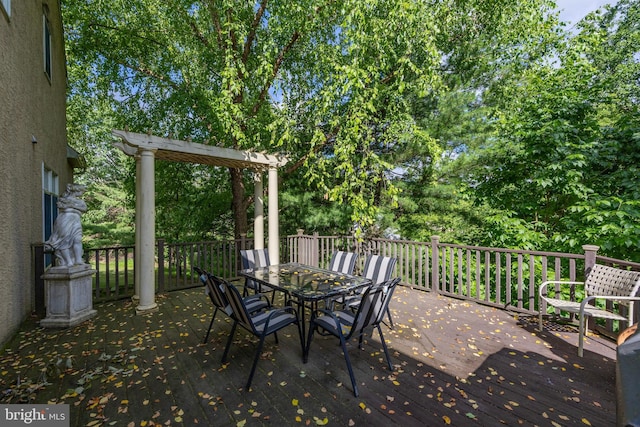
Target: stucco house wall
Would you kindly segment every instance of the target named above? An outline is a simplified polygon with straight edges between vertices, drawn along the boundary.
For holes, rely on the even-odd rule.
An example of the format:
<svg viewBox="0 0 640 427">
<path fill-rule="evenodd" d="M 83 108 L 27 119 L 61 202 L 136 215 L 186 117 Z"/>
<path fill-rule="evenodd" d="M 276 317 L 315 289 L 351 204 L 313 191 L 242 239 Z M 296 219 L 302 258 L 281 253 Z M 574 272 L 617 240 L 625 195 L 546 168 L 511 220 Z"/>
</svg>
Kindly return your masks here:
<svg viewBox="0 0 640 427">
<path fill-rule="evenodd" d="M 34 309 L 34 259 L 32 245 L 43 241 L 43 170 L 47 168 L 59 177 L 59 195 L 73 178 L 73 170 L 67 158 L 66 121 L 66 75 L 63 30 L 59 0 L 0 0 L 0 344 L 5 343 Z M 51 38 L 51 77 L 45 73 L 44 19 L 48 19 Z"/>
</svg>

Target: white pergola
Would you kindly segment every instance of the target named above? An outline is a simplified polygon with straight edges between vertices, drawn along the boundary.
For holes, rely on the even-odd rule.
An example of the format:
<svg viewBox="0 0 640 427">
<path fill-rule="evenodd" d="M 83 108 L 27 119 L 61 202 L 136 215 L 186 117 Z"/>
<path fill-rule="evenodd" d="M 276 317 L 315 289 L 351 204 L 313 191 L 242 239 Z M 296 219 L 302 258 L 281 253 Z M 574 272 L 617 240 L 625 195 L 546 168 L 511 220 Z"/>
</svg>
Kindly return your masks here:
<svg viewBox="0 0 640 427">
<path fill-rule="evenodd" d="M 279 261 L 278 177 L 278 168 L 288 163 L 287 157 L 232 149 L 119 130 L 113 130 L 112 134 L 121 140 L 114 143 L 126 154 L 136 159 L 136 192 L 135 249 L 136 263 L 135 276 L 135 290 L 138 301 L 136 312 L 141 314 L 156 310 L 155 293 L 155 175 L 154 160 L 163 160 L 194 163 L 231 168 L 254 170 L 255 189 L 254 248 L 264 249 L 264 211 L 263 176 L 266 170 L 268 174 L 268 251 L 271 262 L 276 265 Z"/>
</svg>

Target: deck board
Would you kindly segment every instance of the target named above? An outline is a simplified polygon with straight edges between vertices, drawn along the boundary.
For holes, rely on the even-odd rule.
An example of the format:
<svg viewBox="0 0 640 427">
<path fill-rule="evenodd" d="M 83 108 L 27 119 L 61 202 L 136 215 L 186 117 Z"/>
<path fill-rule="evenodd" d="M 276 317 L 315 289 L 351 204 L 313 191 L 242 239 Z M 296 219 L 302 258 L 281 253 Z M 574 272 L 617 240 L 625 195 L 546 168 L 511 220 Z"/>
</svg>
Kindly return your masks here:
<svg viewBox="0 0 640 427">
<path fill-rule="evenodd" d="M 244 389 L 258 341 L 238 328 L 225 366 L 220 362 L 231 324 L 222 312 L 217 315 L 208 343 L 202 343 L 213 310 L 201 288 L 158 295 L 158 312 L 136 316 L 133 302 L 124 300 L 97 305 L 98 315 L 81 325 L 66 329 L 40 329 L 35 318 L 29 319 L 0 354 L 0 382 L 2 403 L 70 403 L 73 426 L 100 425 L 205 425 L 226 426 L 245 425 L 323 425 L 393 425 L 561 425 L 615 425 L 615 342 L 601 336 L 589 336 L 585 342 L 585 358 L 577 358 L 577 328 L 547 322 L 544 332 L 537 332 L 537 320 L 487 306 L 400 286 L 391 305 L 395 329 L 382 328 L 392 356 L 393 372 L 388 371 L 377 332 L 367 337 L 362 351 L 353 340 L 348 348 L 361 396 L 354 398 L 342 351 L 335 338 L 314 336 L 308 363 L 304 364 L 295 327 L 279 332 L 280 345 L 271 337 L 267 338 L 250 391 Z M 71 391 L 81 386 L 85 388 L 77 395 Z M 72 367 L 66 369 L 66 360 L 71 357 Z M 47 384 L 42 383 L 42 372 L 47 374 Z"/>
</svg>

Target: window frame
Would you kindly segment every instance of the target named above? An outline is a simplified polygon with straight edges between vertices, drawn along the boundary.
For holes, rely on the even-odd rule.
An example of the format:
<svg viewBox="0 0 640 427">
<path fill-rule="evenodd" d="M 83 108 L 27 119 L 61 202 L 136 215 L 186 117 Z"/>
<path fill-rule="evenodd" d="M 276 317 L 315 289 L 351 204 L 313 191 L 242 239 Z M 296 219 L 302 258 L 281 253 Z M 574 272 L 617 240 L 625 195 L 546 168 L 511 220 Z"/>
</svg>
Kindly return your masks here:
<svg viewBox="0 0 640 427">
<path fill-rule="evenodd" d="M 47 76 L 50 82 L 52 79 L 52 41 L 51 26 L 46 13 L 43 13 L 43 50 L 44 72 Z"/>
</svg>

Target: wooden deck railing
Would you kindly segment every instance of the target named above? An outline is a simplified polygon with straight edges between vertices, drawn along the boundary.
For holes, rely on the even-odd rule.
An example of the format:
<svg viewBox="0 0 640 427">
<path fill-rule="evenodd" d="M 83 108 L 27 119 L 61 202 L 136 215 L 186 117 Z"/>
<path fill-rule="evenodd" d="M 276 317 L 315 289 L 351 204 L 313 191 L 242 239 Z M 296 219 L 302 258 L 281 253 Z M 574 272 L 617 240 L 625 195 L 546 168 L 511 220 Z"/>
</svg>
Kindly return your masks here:
<svg viewBox="0 0 640 427">
<path fill-rule="evenodd" d="M 583 281 L 586 272 L 594 263 L 598 263 L 640 271 L 640 264 L 597 255 L 598 246 L 584 245 L 582 254 L 521 250 L 440 243 L 438 236 L 433 236 L 430 242 L 418 242 L 399 240 L 373 239 L 363 242 L 348 237 L 305 235 L 300 232 L 295 236 L 290 236 L 290 260 L 319 266 L 326 267 L 334 250 L 345 250 L 359 253 L 357 268 L 362 268 L 367 255 L 376 254 L 397 258 L 396 275 L 402 278 L 402 284 L 521 313 L 535 315 L 540 310 L 546 311 L 547 306 L 540 307 L 537 295 L 539 285 L 546 280 L 560 280 Z M 626 326 L 607 321 L 604 326 L 598 325 L 603 332 L 612 333 Z M 609 310 L 614 308 L 608 303 Z"/>
<path fill-rule="evenodd" d="M 537 296 L 538 286 L 546 280 L 582 280 L 587 269 L 596 262 L 640 271 L 640 263 L 631 262 L 598 256 L 596 246 L 584 245 L 584 253 L 577 254 L 496 248 L 442 243 L 436 235 L 428 243 L 403 240 L 373 239 L 360 241 L 351 236 L 331 236 L 307 235 L 300 229 L 297 234 L 281 239 L 281 262 L 297 262 L 327 268 L 333 252 L 341 249 L 359 254 L 356 272 L 361 270 L 367 255 L 376 254 L 398 258 L 396 273 L 405 285 L 522 313 L 535 314 L 541 309 Z M 198 278 L 192 270 L 196 266 L 226 278 L 236 277 L 239 269 L 239 250 L 253 247 L 252 239 L 242 238 L 232 241 L 218 241 L 169 244 L 160 239 L 157 243 L 157 292 L 163 292 L 199 286 Z M 94 298 L 96 302 L 130 297 L 135 294 L 135 253 L 133 245 L 85 250 L 86 261 L 97 271 L 94 280 Z M 40 277 L 43 271 L 36 272 L 36 277 Z"/>
</svg>

